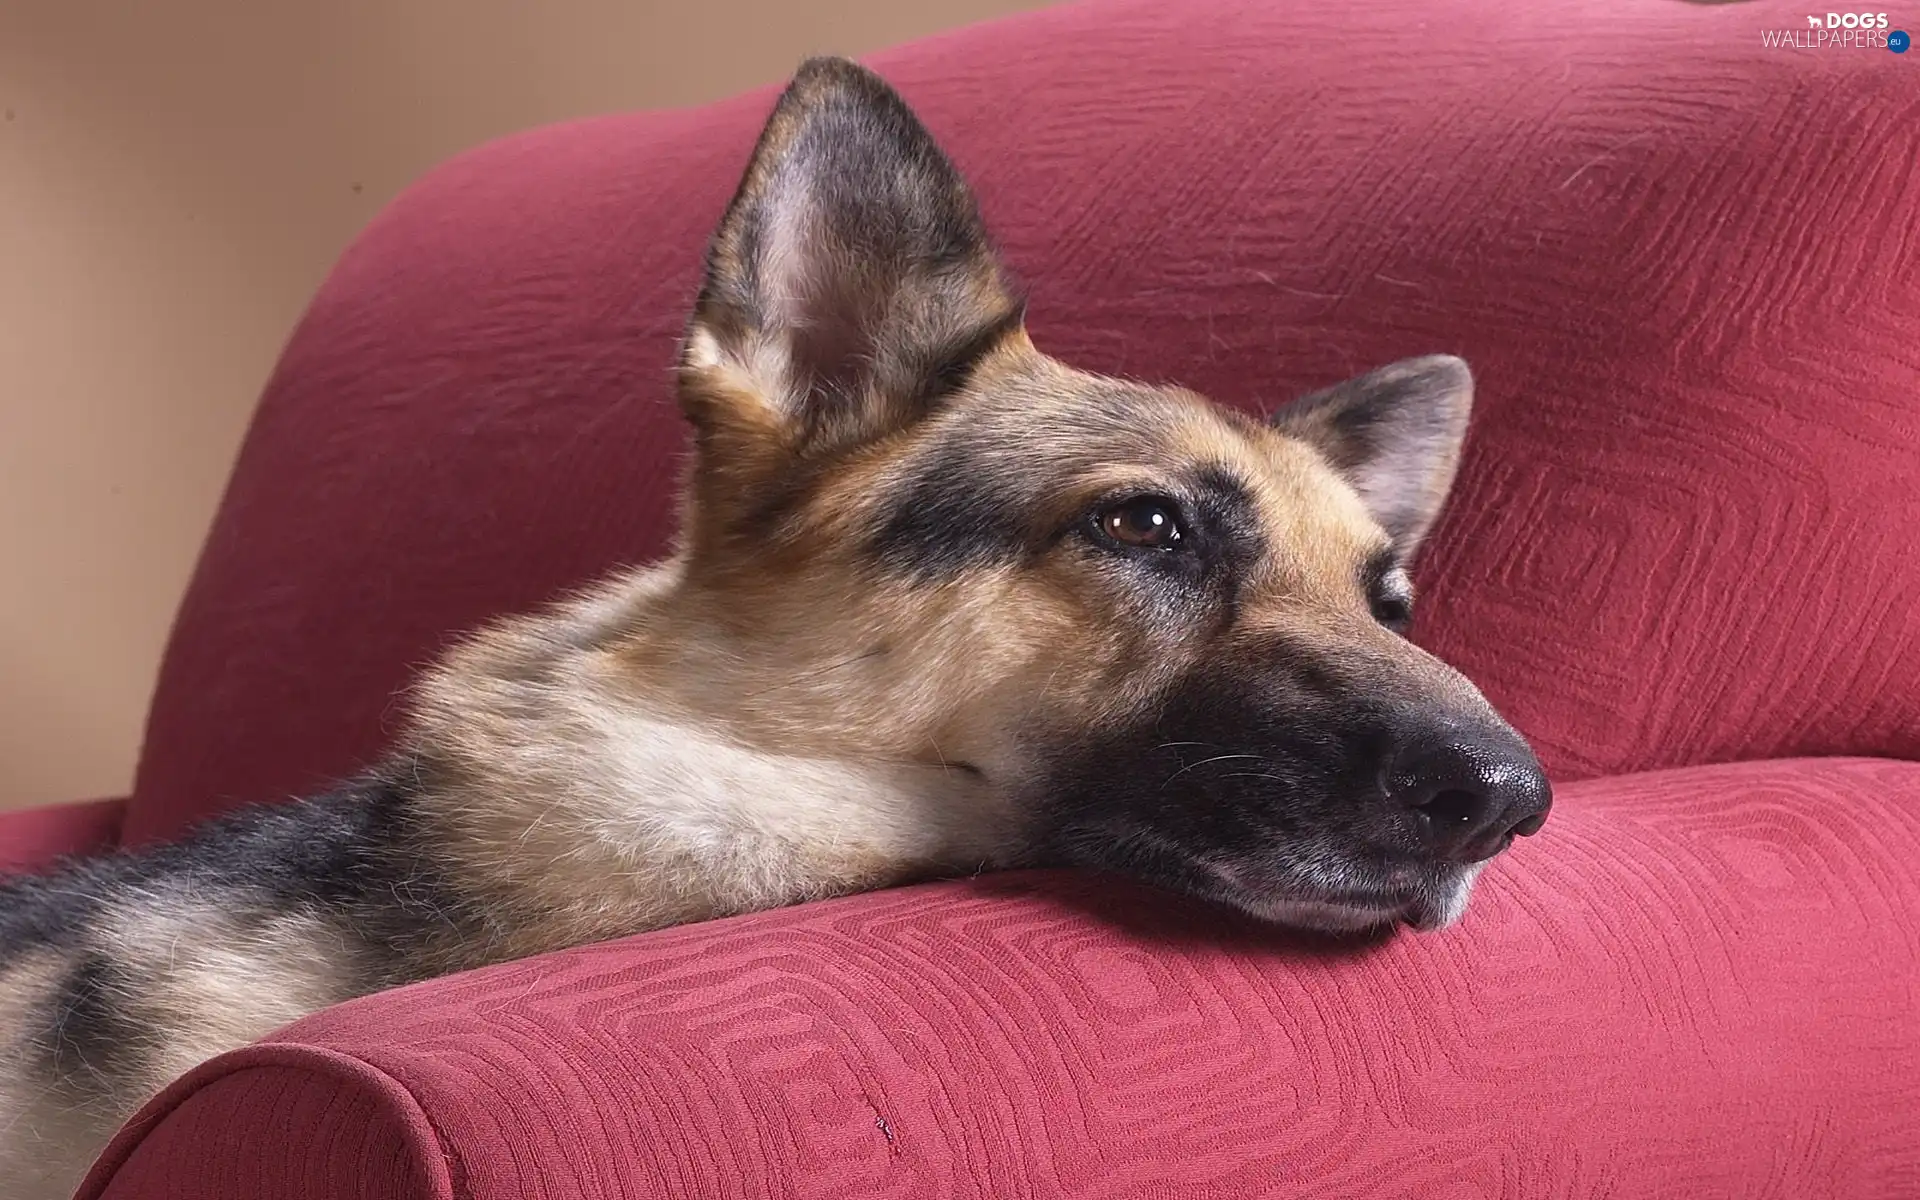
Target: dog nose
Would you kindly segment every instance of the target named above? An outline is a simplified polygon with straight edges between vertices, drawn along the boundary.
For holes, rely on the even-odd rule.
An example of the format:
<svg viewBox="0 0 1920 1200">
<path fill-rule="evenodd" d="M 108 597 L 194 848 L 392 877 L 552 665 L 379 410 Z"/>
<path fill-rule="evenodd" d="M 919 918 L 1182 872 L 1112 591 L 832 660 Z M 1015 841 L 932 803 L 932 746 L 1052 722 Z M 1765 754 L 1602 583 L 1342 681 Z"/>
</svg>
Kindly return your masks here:
<svg viewBox="0 0 1920 1200">
<path fill-rule="evenodd" d="M 1411 812 L 1425 842 L 1438 857 L 1461 863 L 1475 863 L 1499 854 L 1515 836 L 1530 836 L 1543 826 L 1551 805 L 1551 786 L 1534 754 L 1516 737 L 1488 739 L 1452 735 L 1413 741 L 1396 754 L 1387 782 L 1391 799 Z"/>
</svg>

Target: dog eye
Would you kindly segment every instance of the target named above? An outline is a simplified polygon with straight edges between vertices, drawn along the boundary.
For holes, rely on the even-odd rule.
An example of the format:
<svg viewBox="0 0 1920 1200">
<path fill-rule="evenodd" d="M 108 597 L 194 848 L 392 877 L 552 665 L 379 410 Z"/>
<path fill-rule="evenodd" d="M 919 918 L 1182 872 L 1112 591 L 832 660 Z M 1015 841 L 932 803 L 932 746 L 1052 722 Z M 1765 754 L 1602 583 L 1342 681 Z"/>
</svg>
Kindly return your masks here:
<svg viewBox="0 0 1920 1200">
<path fill-rule="evenodd" d="M 1146 549 L 1165 550 L 1174 548 L 1184 536 L 1175 506 L 1172 501 L 1157 497 L 1145 496 L 1133 498 L 1105 509 L 1095 515 L 1095 528 L 1104 538 L 1123 546 Z"/>
<path fill-rule="evenodd" d="M 1411 625 L 1412 609 L 1410 601 L 1402 597 L 1392 596 L 1375 596 L 1371 603 L 1372 614 L 1378 623 L 1395 633 L 1405 635 Z"/>
</svg>

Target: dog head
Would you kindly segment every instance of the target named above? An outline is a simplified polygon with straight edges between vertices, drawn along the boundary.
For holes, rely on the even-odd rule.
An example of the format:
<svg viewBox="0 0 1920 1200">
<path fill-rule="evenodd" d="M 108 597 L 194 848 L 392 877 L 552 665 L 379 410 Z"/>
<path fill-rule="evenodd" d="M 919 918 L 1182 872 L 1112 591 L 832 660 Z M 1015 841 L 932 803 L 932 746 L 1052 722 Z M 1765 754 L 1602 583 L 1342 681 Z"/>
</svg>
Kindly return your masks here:
<svg viewBox="0 0 1920 1200">
<path fill-rule="evenodd" d="M 751 743 L 834 758 L 923 764 L 966 781 L 961 802 L 1013 816 L 1012 860 L 1114 868 L 1292 924 L 1339 931 L 1403 921 L 1436 928 L 1460 915 L 1479 865 L 1545 821 L 1550 788 L 1532 752 L 1464 677 L 1404 639 L 1413 599 L 1407 568 L 1453 483 L 1473 387 L 1465 364 L 1447 356 L 1403 361 L 1295 401 L 1260 422 L 1181 389 L 1123 382 L 1073 370 L 1036 350 L 965 182 L 896 93 L 864 68 L 824 58 L 806 63 L 776 107 L 716 236 L 679 367 L 679 391 L 697 446 L 684 500 L 683 591 L 713 646 L 694 705 Z"/>
</svg>

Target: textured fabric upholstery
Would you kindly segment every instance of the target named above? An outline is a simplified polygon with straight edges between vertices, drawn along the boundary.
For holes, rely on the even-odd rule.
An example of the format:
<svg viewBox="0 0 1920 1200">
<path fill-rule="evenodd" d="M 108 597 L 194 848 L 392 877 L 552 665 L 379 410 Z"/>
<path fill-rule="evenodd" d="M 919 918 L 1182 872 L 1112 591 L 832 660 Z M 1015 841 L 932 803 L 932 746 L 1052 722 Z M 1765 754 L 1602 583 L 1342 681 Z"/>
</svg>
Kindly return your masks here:
<svg viewBox="0 0 1920 1200">
<path fill-rule="evenodd" d="M 113 799 L 0 813 L 0 873 L 43 869 L 65 857 L 111 850 L 119 841 L 125 813 L 125 800 Z"/>
<path fill-rule="evenodd" d="M 1067 874 L 1007 875 L 854 897 L 593 946 L 373 997 L 328 1011 L 181 1083 L 111 1152 L 88 1197 L 375 1197 L 564 1200 L 580 1197 L 1254 1197 L 1920 1196 L 1920 1033 L 1912 1019 L 1920 932 L 1920 764 L 1857 759 L 1781 761 L 1676 770 L 1570 784 L 1549 853 L 1515 854 L 1492 871 L 1469 919 L 1446 933 L 1335 952 L 1143 889 Z M 296 1181 L 339 1176 L 336 1192 Z M 164 1190 L 204 1177 L 207 1190 Z"/>
</svg>

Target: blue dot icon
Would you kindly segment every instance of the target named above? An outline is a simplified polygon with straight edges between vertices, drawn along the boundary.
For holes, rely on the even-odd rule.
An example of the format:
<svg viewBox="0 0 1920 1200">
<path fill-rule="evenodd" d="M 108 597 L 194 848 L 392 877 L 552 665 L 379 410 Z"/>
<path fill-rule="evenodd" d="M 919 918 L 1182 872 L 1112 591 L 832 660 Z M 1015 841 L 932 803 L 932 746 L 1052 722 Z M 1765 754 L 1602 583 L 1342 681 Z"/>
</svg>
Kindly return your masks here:
<svg viewBox="0 0 1920 1200">
<path fill-rule="evenodd" d="M 1888 34 L 1887 43 L 1890 50 L 1897 54 L 1907 52 L 1911 41 L 1910 36 L 1905 30 L 1897 30 Z"/>
</svg>

